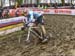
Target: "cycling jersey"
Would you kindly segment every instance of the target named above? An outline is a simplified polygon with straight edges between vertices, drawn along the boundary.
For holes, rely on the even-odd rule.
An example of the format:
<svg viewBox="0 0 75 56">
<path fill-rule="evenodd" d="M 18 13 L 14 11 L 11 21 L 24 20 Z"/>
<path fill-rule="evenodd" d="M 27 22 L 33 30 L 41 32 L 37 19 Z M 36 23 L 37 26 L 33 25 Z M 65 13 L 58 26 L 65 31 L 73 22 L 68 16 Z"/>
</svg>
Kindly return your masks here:
<svg viewBox="0 0 75 56">
<path fill-rule="evenodd" d="M 37 12 L 29 11 L 27 17 L 29 22 L 33 22 L 35 18 L 35 20 L 39 19 L 37 18 L 43 15 L 42 14 Z"/>
<path fill-rule="evenodd" d="M 27 25 L 31 23 L 36 22 L 42 24 L 44 23 L 43 18 L 42 20 L 43 16 L 42 13 L 40 13 L 32 11 L 28 11 L 28 13 L 26 17 L 27 17 L 26 22 Z"/>
</svg>

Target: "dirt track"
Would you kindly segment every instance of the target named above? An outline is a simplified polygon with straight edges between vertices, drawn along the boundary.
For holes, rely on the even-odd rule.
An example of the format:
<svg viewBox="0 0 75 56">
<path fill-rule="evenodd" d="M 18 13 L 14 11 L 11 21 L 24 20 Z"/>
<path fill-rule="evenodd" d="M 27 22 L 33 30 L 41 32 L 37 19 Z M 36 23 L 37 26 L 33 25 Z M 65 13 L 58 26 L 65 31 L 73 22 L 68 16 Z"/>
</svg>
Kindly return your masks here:
<svg viewBox="0 0 75 56">
<path fill-rule="evenodd" d="M 35 45 L 32 43 L 31 43 L 28 45 L 25 44 L 24 39 L 24 38 L 21 39 L 21 43 L 18 42 L 18 38 L 23 36 L 21 35 L 24 35 L 24 32 L 20 31 L 22 32 L 13 33 L 9 35 L 6 36 L 8 37 L 10 37 L 2 40 L 0 40 L 0 56 L 75 56 L 75 16 L 71 16 L 57 15 L 45 15 L 46 17 L 45 21 L 46 19 L 46 25 L 45 25 L 47 30 L 51 37 L 50 36 L 50 41 L 48 43 L 44 44 L 38 43 L 40 44 Z"/>
</svg>

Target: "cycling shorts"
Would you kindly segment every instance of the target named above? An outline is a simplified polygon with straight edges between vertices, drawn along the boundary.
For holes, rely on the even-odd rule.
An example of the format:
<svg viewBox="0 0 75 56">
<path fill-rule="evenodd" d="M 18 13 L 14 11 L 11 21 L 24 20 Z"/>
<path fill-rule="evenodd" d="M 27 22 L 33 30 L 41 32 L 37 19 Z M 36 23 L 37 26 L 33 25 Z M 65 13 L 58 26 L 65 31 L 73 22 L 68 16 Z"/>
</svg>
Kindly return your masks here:
<svg viewBox="0 0 75 56">
<path fill-rule="evenodd" d="M 43 15 L 42 17 L 42 15 L 38 17 L 35 22 L 38 24 L 40 24 L 44 25 Z"/>
</svg>

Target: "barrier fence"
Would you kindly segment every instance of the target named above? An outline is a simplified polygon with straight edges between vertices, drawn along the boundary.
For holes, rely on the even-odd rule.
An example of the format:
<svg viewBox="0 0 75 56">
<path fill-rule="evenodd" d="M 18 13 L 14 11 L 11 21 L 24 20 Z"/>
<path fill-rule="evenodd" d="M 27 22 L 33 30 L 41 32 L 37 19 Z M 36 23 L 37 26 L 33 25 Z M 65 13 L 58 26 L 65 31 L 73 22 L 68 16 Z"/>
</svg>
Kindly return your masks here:
<svg viewBox="0 0 75 56">
<path fill-rule="evenodd" d="M 8 34 L 12 32 L 14 32 L 20 30 L 23 24 L 22 25 L 22 20 L 26 18 L 22 16 L 20 17 L 18 17 L 6 19 L 1 19 L 0 22 L 0 35 L 3 35 Z"/>
</svg>

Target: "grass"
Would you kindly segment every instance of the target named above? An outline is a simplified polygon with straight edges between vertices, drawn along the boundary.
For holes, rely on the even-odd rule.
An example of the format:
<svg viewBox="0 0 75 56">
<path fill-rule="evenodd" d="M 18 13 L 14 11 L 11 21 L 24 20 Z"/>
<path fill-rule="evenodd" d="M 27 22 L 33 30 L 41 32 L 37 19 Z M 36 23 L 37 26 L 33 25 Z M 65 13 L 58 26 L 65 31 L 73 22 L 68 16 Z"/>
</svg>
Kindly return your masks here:
<svg viewBox="0 0 75 56">
<path fill-rule="evenodd" d="M 16 37 L 24 34 L 26 32 L 19 30 L 21 31 L 17 31 L 3 36 L 0 36 L 0 40 L 1 40 L 12 37 Z"/>
</svg>

